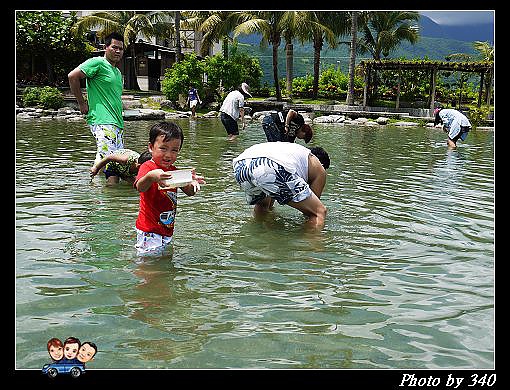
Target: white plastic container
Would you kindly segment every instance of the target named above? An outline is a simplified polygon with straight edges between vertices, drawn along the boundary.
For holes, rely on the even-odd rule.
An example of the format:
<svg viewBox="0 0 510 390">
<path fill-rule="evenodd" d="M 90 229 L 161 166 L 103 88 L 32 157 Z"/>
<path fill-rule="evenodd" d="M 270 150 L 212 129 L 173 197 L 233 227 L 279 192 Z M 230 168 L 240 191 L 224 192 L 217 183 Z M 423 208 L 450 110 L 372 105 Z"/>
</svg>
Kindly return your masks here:
<svg viewBox="0 0 510 390">
<path fill-rule="evenodd" d="M 190 168 L 188 169 L 180 169 L 172 171 L 171 170 L 172 178 L 159 181 L 159 189 L 167 189 L 181 187 L 188 185 L 192 182 L 192 170 L 194 170 Z"/>
</svg>

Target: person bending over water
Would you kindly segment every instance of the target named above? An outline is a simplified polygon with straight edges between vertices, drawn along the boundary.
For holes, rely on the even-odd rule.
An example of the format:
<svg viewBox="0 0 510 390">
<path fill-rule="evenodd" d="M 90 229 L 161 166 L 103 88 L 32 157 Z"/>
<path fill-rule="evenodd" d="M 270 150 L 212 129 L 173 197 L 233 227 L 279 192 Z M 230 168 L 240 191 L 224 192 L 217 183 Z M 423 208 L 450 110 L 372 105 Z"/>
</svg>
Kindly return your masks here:
<svg viewBox="0 0 510 390">
<path fill-rule="evenodd" d="M 266 213 L 273 207 L 274 200 L 283 205 L 288 205 L 301 211 L 308 219 L 307 224 L 315 228 L 323 228 L 327 211 L 320 198 L 326 182 L 326 170 L 330 165 L 330 159 L 328 154 L 322 147 L 316 147 L 309 149 L 299 144 L 278 141 L 274 142 L 259 143 L 248 148 L 233 160 L 233 172 L 236 180 L 245 194 L 247 204 L 254 205 L 255 216 Z"/>
</svg>

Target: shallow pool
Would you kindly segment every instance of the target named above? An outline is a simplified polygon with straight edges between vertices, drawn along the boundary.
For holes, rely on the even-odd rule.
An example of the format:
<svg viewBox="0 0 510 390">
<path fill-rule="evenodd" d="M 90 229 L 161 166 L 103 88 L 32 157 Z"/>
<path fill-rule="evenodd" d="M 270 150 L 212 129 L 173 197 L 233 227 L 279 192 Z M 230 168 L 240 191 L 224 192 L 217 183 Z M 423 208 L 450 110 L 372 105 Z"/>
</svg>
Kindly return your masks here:
<svg viewBox="0 0 510 390">
<path fill-rule="evenodd" d="M 138 209 L 138 194 L 127 182 L 108 188 L 101 176 L 90 181 L 88 170 L 95 156 L 95 142 L 85 124 L 50 121 L 17 121 L 16 138 L 16 368 L 40 368 L 50 360 L 45 343 L 50 339 L 72 336 L 97 343 L 100 351 L 88 368 L 494 368 L 494 132 L 475 131 L 455 150 L 447 150 L 444 134 L 437 129 L 316 125 L 312 145 L 322 146 L 329 152 L 332 162 L 322 199 L 329 211 L 323 231 L 312 234 L 303 228 L 304 219 L 296 209 L 277 205 L 272 216 L 256 222 L 231 173 L 231 160 L 247 147 L 266 139 L 259 123 L 251 123 L 234 143 L 226 141 L 226 134 L 219 119 L 177 120 L 186 137 L 177 166 L 194 166 L 208 181 L 199 194 L 191 198 L 180 193 L 172 255 L 143 261 L 136 257 L 134 224 Z M 141 152 L 147 145 L 150 122 L 126 122 L 125 146 Z"/>
</svg>

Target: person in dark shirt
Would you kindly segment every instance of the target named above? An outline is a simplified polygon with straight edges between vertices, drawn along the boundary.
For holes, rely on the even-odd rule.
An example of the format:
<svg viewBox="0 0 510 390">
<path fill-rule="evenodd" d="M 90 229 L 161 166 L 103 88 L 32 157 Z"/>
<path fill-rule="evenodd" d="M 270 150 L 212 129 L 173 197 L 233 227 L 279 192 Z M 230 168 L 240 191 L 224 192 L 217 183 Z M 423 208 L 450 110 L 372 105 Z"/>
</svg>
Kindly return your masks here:
<svg viewBox="0 0 510 390">
<path fill-rule="evenodd" d="M 307 143 L 310 141 L 313 135 L 313 129 L 307 124 L 305 124 L 303 116 L 290 108 L 289 110 L 281 112 L 273 111 L 268 114 L 263 118 L 262 125 L 264 131 L 268 142 L 275 142 L 279 141 L 284 142 L 294 142 L 296 138 L 303 139 Z"/>
</svg>

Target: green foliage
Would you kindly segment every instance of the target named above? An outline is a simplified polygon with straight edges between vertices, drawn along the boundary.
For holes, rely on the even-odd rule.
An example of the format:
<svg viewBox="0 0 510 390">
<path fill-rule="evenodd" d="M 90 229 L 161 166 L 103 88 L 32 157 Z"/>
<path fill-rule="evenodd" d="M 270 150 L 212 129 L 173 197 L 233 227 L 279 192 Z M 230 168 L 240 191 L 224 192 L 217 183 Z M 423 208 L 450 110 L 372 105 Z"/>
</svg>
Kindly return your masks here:
<svg viewBox="0 0 510 390">
<path fill-rule="evenodd" d="M 72 28 L 77 19 L 75 12 L 65 18 L 61 11 L 21 11 L 16 13 L 16 60 L 18 81 L 28 85 L 38 83 L 67 85 L 67 73 L 87 58 L 91 50 L 84 35 L 76 36 L 72 34 Z M 31 72 L 35 68 L 37 75 Z"/>
<path fill-rule="evenodd" d="M 39 104 L 40 103 L 39 96 L 39 92 L 40 88 L 38 87 L 28 87 L 24 90 L 22 98 L 22 102 L 25 107 L 35 106 Z"/>
<path fill-rule="evenodd" d="M 30 106 L 37 106 L 39 105 L 47 109 L 57 109 L 63 107 L 64 103 L 64 97 L 62 93 L 56 88 L 48 86 L 43 87 L 29 87 L 25 88 L 22 98 L 23 105 L 27 107 Z"/>
<path fill-rule="evenodd" d="M 40 95 L 40 101 L 44 108 L 57 109 L 63 107 L 64 103 L 64 97 L 62 93 L 56 88 L 48 86 L 44 86 L 46 87 L 41 88 Z"/>
<path fill-rule="evenodd" d="M 257 88 L 260 84 L 260 80 L 262 76 L 262 71 L 258 60 L 250 57 L 246 54 L 242 53 L 231 55 L 229 59 L 225 60 L 221 54 L 206 58 L 205 60 L 199 60 L 195 53 L 185 55 L 184 60 L 175 64 L 166 70 L 164 79 L 162 83 L 162 91 L 169 100 L 177 100 L 179 94 L 183 94 L 187 93 L 191 82 L 197 89 L 200 96 L 203 96 L 206 86 L 204 86 L 202 80 L 204 73 L 207 74 L 207 88 L 214 90 L 220 87 L 220 82 L 225 91 L 236 88 L 243 82 L 247 82 L 251 86 Z"/>
<path fill-rule="evenodd" d="M 205 66 L 204 62 L 198 59 L 195 53 L 185 55 L 183 60 L 176 63 L 170 68 L 167 68 L 165 72 L 165 77 L 162 83 L 162 91 L 168 99 L 174 101 L 178 100 L 179 94 L 187 94 L 190 85 L 194 85 L 200 95 L 203 90 L 202 85 L 202 78 L 205 70 Z"/>
<path fill-rule="evenodd" d="M 348 87 L 348 75 L 345 74 L 339 69 L 333 65 L 330 65 L 319 74 L 319 87 L 318 96 L 322 98 L 345 98 Z M 292 92 L 295 97 L 307 98 L 312 96 L 313 88 L 313 77 L 310 73 L 302 77 L 297 77 L 293 79 L 292 88 Z M 355 88 L 359 89 L 363 88 L 363 82 L 361 78 L 355 76 Z"/>
<path fill-rule="evenodd" d="M 489 108 L 485 106 L 481 106 L 483 107 L 477 107 L 474 109 L 470 111 L 469 116 L 470 123 L 472 124 L 473 128 L 479 127 L 479 126 L 484 124 L 488 117 L 489 112 Z"/>
<path fill-rule="evenodd" d="M 219 87 L 221 82 L 222 87 L 226 90 L 236 88 L 239 84 L 243 82 L 243 68 L 241 64 L 234 62 L 232 58 L 226 59 L 220 54 L 206 58 L 206 71 L 208 78 L 208 84 L 215 89 Z"/>
</svg>

